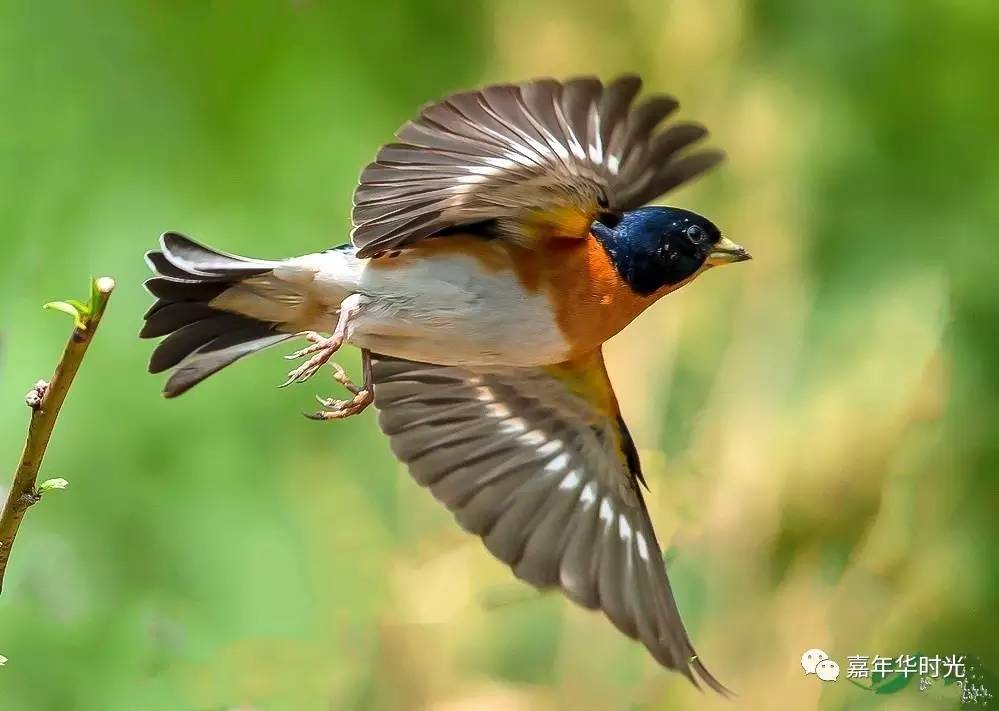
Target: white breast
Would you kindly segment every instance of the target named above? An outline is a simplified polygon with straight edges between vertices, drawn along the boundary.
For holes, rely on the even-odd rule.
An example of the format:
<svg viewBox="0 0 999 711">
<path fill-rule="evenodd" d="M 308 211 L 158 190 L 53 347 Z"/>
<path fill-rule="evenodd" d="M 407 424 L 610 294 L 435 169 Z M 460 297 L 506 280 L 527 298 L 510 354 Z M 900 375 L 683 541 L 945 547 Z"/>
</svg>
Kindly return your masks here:
<svg viewBox="0 0 999 711">
<path fill-rule="evenodd" d="M 379 265 L 355 258 L 352 250 L 338 250 L 308 257 L 316 267 L 314 287 L 338 301 L 353 293 L 362 294 L 364 307 L 348 331 L 348 340 L 355 345 L 398 357 L 442 364 L 473 364 L 538 365 L 564 361 L 569 349 L 545 294 L 526 291 L 511 271 L 484 268 L 477 259 L 454 253 L 439 254 L 417 259 L 408 258 Z"/>
</svg>

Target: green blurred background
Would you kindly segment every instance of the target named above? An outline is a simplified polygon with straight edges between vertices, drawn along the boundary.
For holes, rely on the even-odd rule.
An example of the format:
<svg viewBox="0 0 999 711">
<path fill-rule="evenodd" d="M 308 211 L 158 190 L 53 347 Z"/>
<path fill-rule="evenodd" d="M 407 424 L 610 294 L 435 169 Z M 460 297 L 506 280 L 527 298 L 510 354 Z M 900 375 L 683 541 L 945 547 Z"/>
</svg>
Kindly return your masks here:
<svg viewBox="0 0 999 711">
<path fill-rule="evenodd" d="M 999 482 L 999 93 L 999 5 L 992 0 L 829 2 L 817 0 L 737 0 L 362 3 L 111 0 L 89 3 L 0 0 L 0 453 L 12 471 L 28 419 L 21 397 L 56 361 L 70 323 L 39 308 L 44 301 L 84 295 L 88 275 L 113 274 L 120 286 L 61 418 L 42 476 L 69 478 L 70 488 L 29 511 L 0 600 L 1 711 L 404 709 L 518 711 L 524 709 L 957 708 L 956 687 L 876 695 L 845 682 L 823 685 L 798 667 L 803 649 L 820 646 L 845 668 L 847 654 L 973 654 L 999 672 Z M 152 344 L 135 339 L 147 303 L 141 254 L 172 228 L 233 252 L 281 258 L 345 242 L 354 178 L 379 145 L 423 102 L 483 82 L 623 71 L 642 72 L 650 89 L 673 92 L 731 156 L 725 167 L 669 200 L 707 214 L 755 254 L 755 262 L 712 273 L 654 308 L 609 345 L 610 370 L 648 470 L 651 513 L 665 542 L 681 610 L 703 659 L 740 696 L 731 704 L 698 693 L 595 615 L 521 585 L 398 467 L 370 414 L 328 426 L 298 415 L 335 387 L 319 379 L 288 392 L 275 389 L 287 367 L 275 352 L 241 363 L 174 403 L 159 398 L 161 379 L 144 373 Z"/>
</svg>

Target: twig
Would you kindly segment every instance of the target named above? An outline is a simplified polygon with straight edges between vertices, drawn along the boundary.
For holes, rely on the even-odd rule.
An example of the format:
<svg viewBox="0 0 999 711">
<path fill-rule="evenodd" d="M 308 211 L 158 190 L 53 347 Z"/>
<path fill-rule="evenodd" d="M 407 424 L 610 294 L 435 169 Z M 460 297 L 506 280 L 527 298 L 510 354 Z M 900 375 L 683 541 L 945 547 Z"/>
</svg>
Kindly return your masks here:
<svg viewBox="0 0 999 711">
<path fill-rule="evenodd" d="M 0 515 L 0 590 L 16 533 L 27 509 L 41 498 L 41 493 L 36 486 L 38 472 L 58 415 L 88 347 L 102 318 L 109 298 L 115 286 L 114 280 L 107 276 L 91 281 L 91 300 L 87 305 L 77 301 L 57 302 L 45 306 L 69 313 L 74 316 L 74 328 L 50 382 L 39 381 L 24 399 L 32 412 L 23 452 Z"/>
</svg>

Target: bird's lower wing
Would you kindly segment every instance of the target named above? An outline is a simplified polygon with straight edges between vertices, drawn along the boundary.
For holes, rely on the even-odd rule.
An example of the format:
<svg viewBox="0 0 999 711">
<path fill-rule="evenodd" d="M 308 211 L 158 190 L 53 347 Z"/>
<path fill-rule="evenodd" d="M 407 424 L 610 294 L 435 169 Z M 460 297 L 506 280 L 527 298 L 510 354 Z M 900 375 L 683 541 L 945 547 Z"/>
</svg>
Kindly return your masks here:
<svg viewBox="0 0 999 711">
<path fill-rule="evenodd" d="M 590 609 L 601 608 L 622 632 L 642 642 L 658 662 L 722 693 L 727 691 L 700 663 L 681 620 L 667 578 L 661 553 L 639 486 L 638 458 L 614 398 L 599 350 L 584 359 L 550 368 L 469 369 L 374 356 L 372 372 L 380 426 L 389 437 L 393 451 L 409 468 L 411 475 L 452 511 L 461 526 L 482 538 L 488 549 L 521 579 L 540 588 L 560 587 L 569 598 Z"/>
</svg>

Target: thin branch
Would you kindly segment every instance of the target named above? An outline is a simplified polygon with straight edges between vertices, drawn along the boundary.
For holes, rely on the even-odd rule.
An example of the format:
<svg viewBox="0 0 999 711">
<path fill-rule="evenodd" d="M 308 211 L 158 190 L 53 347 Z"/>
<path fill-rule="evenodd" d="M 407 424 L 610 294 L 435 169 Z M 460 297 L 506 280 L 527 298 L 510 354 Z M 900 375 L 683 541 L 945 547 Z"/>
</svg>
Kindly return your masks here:
<svg viewBox="0 0 999 711">
<path fill-rule="evenodd" d="M 87 305 L 74 301 L 52 303 L 45 306 L 69 313 L 74 316 L 74 328 L 50 382 L 41 381 L 27 394 L 25 401 L 32 411 L 28 432 L 22 455 L 0 515 L 0 590 L 12 546 L 20 524 L 28 508 L 41 499 L 41 493 L 36 486 L 38 472 L 58 415 L 88 347 L 103 316 L 108 300 L 115 286 L 114 279 L 103 277 L 91 282 L 91 300 Z"/>
</svg>

